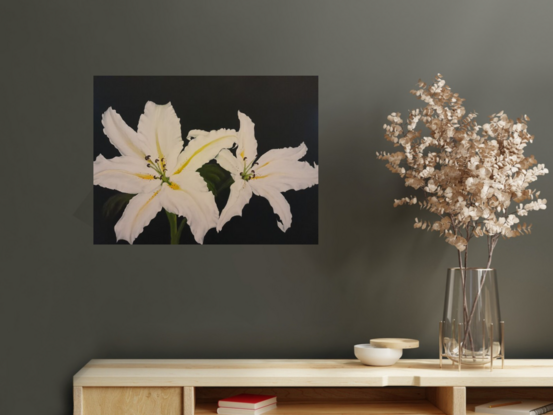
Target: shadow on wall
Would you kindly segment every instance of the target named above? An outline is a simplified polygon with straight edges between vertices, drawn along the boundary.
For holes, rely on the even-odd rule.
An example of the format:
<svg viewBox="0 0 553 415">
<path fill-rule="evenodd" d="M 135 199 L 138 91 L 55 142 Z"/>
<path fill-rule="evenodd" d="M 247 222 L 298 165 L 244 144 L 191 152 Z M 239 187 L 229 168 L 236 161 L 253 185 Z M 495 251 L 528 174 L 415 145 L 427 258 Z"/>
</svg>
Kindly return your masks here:
<svg viewBox="0 0 553 415">
<path fill-rule="evenodd" d="M 362 117 L 358 114 L 350 113 L 351 123 L 341 113 L 339 125 L 352 126 L 347 130 L 336 131 L 338 127 L 332 128 L 321 137 L 321 183 L 319 195 L 320 215 L 319 249 L 315 251 L 306 247 L 304 251 L 327 273 L 338 276 L 351 258 L 361 255 L 365 258 L 365 273 L 373 275 L 387 274 L 400 264 L 392 264 L 394 257 L 401 258 L 401 265 L 408 264 L 409 268 L 415 269 L 432 259 L 443 259 L 450 247 L 436 235 L 413 229 L 414 218 L 423 214 L 418 206 L 393 207 L 394 200 L 413 194 L 413 189 L 405 187 L 402 178 L 389 172 L 385 162 L 376 158 L 376 151 L 394 151 L 393 145 L 385 140 L 382 128 L 388 116 L 382 111 L 374 111 L 368 116 Z M 366 120 L 365 124 L 353 123 L 362 118 Z M 342 137 L 341 141 L 328 139 L 328 137 Z"/>
<path fill-rule="evenodd" d="M 93 226 L 93 193 L 92 188 L 90 192 L 83 200 L 79 206 L 74 213 L 73 216 L 81 221 L 87 225 L 91 227 Z"/>
<path fill-rule="evenodd" d="M 393 145 L 385 140 L 382 128 L 387 116 L 383 111 L 372 111 L 368 117 L 349 109 L 342 114 L 333 114 L 341 120 L 327 120 L 330 128 L 321 128 L 320 149 L 321 168 L 319 242 L 319 248 L 301 247 L 301 254 L 309 258 L 326 285 L 326 299 L 333 301 L 333 311 L 322 310 L 331 321 L 338 322 L 343 326 L 339 331 L 342 338 L 337 347 L 369 341 L 370 337 L 396 337 L 433 338 L 438 327 L 431 323 L 439 321 L 442 312 L 445 269 L 455 265 L 455 250 L 434 232 L 428 232 L 413 228 L 414 218 L 429 215 L 417 206 L 393 207 L 394 200 L 413 194 L 413 189 L 405 187 L 403 179 L 389 172 L 385 162 L 376 158 L 376 151 L 395 151 Z M 409 355 L 429 356 L 434 350 L 428 341 L 425 346 Z M 425 295 L 424 299 L 412 293 L 421 293 L 421 286 Z M 375 313 L 382 318 L 370 319 Z M 418 315 L 417 319 L 409 319 L 410 315 Z M 365 119 L 363 124 L 352 120 Z M 349 127 L 340 129 L 344 125 Z"/>
</svg>

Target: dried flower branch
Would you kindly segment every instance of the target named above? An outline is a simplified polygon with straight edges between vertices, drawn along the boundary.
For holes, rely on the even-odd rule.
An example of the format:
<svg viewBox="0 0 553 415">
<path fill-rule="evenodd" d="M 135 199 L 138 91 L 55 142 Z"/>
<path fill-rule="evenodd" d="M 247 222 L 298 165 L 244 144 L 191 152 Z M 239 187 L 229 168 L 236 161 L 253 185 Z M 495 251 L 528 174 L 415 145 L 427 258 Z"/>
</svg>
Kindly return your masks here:
<svg viewBox="0 0 553 415">
<path fill-rule="evenodd" d="M 531 233 L 531 225 L 521 224 L 519 217 L 527 216 L 528 212 L 546 209 L 546 200 L 538 198 L 540 193 L 527 187 L 548 171 L 543 164 L 538 164 L 534 156 L 524 157 L 524 148 L 535 138 L 526 131 L 529 119 L 526 115 L 513 122 L 503 111 L 490 117 L 490 122 L 480 126 L 475 120 L 477 113 L 466 113 L 462 99 L 447 86 L 439 73 L 431 86 L 419 81 L 419 89 L 410 92 L 427 105 L 423 108 L 410 111 L 406 121 L 402 120 L 400 113 L 392 113 L 388 118 L 389 124 L 384 124 L 385 138 L 404 150 L 392 153 L 378 152 L 377 157 L 382 160 L 386 160 L 388 169 L 404 178 L 406 186 L 422 190 L 423 198 L 412 196 L 393 201 L 395 206 L 418 203 L 421 208 L 440 216 L 435 222 L 415 219 L 414 227 L 437 232 L 450 244 L 457 248 L 460 268 L 466 267 L 468 256 L 468 244 L 472 237 L 488 237 L 488 269 L 499 237 L 510 238 Z M 423 135 L 422 130 L 417 130 L 420 121 L 430 131 L 428 136 Z M 461 254 L 464 250 L 464 262 Z"/>
</svg>

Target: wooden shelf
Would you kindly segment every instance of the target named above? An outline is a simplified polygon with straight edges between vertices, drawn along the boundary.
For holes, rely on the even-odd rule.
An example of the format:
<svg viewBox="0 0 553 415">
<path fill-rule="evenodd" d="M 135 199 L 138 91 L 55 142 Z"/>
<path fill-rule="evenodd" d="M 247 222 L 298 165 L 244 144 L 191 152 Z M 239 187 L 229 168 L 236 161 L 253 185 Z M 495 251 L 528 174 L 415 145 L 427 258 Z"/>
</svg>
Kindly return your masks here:
<svg viewBox="0 0 553 415">
<path fill-rule="evenodd" d="M 467 388 L 466 401 L 467 401 L 466 410 L 466 415 L 474 415 L 475 406 L 483 404 L 494 400 L 505 399 L 510 399 L 517 400 L 522 399 L 545 400 L 553 401 L 553 388 L 539 387 L 526 388 L 520 387 L 511 387 L 507 388 Z"/>
<path fill-rule="evenodd" d="M 504 398 L 553 399 L 553 360 L 506 360 L 504 369 L 496 368 L 491 372 L 486 368 L 464 367 L 461 372 L 449 362 L 444 362 L 444 367 L 440 370 L 438 360 L 401 360 L 393 367 L 368 367 L 355 360 L 92 360 L 74 376 L 74 415 L 204 415 L 216 413 L 218 399 L 242 393 L 272 394 L 277 396 L 277 409 L 267 413 L 271 415 L 313 414 L 318 415 L 380 414 L 391 415 L 474 415 L 474 405 Z"/>
<path fill-rule="evenodd" d="M 311 387 L 281 388 L 221 388 L 201 387 L 196 389 L 196 403 L 195 414 L 216 414 L 218 399 L 242 393 L 277 395 L 277 409 L 269 413 L 276 415 L 309 414 L 421 414 L 436 415 L 444 413 L 430 402 L 438 402 L 438 388 L 391 387 L 387 388 L 315 388 Z M 464 394 L 462 400 L 464 405 Z"/>
<path fill-rule="evenodd" d="M 377 402 L 365 403 L 330 402 L 308 403 L 277 403 L 277 409 L 267 412 L 267 415 L 279 415 L 310 414 L 325 415 L 348 414 L 390 414 L 439 415 L 444 413 L 429 402 L 400 402 L 402 403 L 389 402 L 375 403 Z M 197 404 L 195 414 L 202 415 L 217 414 L 217 404 Z"/>
<path fill-rule="evenodd" d="M 74 376 L 74 386 L 88 387 L 93 386 L 186 386 L 194 387 L 207 386 L 219 387 L 223 386 L 310 387 L 357 387 L 410 386 L 542 386 L 553 387 L 553 360 L 505 360 L 505 369 L 495 368 L 492 373 L 487 369 L 465 366 L 461 372 L 449 362 L 445 360 L 443 369 L 439 369 L 439 360 L 401 360 L 392 367 L 371 367 L 362 365 L 358 360 L 92 360 Z"/>
</svg>

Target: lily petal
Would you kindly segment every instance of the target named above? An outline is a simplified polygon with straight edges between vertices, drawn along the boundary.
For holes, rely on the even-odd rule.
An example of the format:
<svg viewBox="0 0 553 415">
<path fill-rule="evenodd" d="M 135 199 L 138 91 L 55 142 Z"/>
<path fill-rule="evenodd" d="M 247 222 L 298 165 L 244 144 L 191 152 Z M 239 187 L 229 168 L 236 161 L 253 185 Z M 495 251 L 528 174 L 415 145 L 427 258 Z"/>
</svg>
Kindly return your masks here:
<svg viewBox="0 0 553 415">
<path fill-rule="evenodd" d="M 117 240 L 125 240 L 132 244 L 137 237 L 141 234 L 143 230 L 157 214 L 161 209 L 161 203 L 159 195 L 160 190 L 148 193 L 142 193 L 135 196 L 131 199 L 122 216 L 115 226 L 115 231 Z"/>
<path fill-rule="evenodd" d="M 290 147 L 279 149 L 274 149 L 267 152 L 260 157 L 257 163 L 260 167 L 259 168 L 264 166 L 275 160 L 290 160 L 297 161 L 306 155 L 307 151 L 307 147 L 304 142 L 297 147 Z"/>
<path fill-rule="evenodd" d="M 300 190 L 308 188 L 318 184 L 318 165 L 311 166 L 309 163 L 285 159 L 277 159 L 261 167 L 255 168 L 256 176 L 251 181 L 264 186 L 269 186 L 273 187 L 279 191 L 284 192 L 288 190 Z"/>
<path fill-rule="evenodd" d="M 274 213 L 280 217 L 281 222 L 277 221 L 278 226 L 284 233 L 291 226 L 292 216 L 290 206 L 282 194 L 275 188 L 271 186 L 264 186 L 256 182 L 250 181 L 252 190 L 254 194 L 261 196 L 267 199 L 273 209 Z"/>
<path fill-rule="evenodd" d="M 212 228 L 216 227 L 219 216 L 219 212 L 213 194 L 209 190 L 206 183 L 199 173 L 194 171 L 188 172 L 170 178 L 174 183 L 170 186 L 163 186 L 162 193 L 162 203 L 164 208 L 168 211 L 186 218 L 192 233 L 197 243 L 202 244 L 206 233 Z"/>
<path fill-rule="evenodd" d="M 120 191 L 120 192 L 132 194 L 148 192 L 152 192 L 160 187 L 161 181 L 154 178 L 153 170 L 146 167 L 146 162 L 137 158 L 125 156 L 106 159 L 100 154 L 95 161 L 93 167 L 94 175 L 93 177 L 94 185 L 99 185 L 106 188 Z"/>
<path fill-rule="evenodd" d="M 254 129 L 255 125 L 250 118 L 246 115 L 239 111 L 238 110 L 238 115 L 240 122 L 240 127 L 239 131 L 237 135 L 237 156 L 242 159 L 246 158 L 248 163 L 254 161 L 257 156 L 257 142 L 255 138 Z"/>
<path fill-rule="evenodd" d="M 221 231 L 222 227 L 234 216 L 242 216 L 243 207 L 250 201 L 252 194 L 252 189 L 248 182 L 241 179 L 239 175 L 233 175 L 234 181 L 230 188 L 230 192 L 228 200 L 220 216 L 217 226 L 217 232 Z"/>
<path fill-rule="evenodd" d="M 124 122 L 122 118 L 115 110 L 110 107 L 102 116 L 102 123 L 104 127 L 103 131 L 110 141 L 118 150 L 123 156 L 134 157 L 140 159 L 144 159 L 146 150 L 144 141 L 137 133 Z"/>
<path fill-rule="evenodd" d="M 205 135 L 210 133 L 209 132 L 202 130 L 191 130 L 186 137 L 187 140 L 189 141 L 201 135 Z"/>
<path fill-rule="evenodd" d="M 237 158 L 227 149 L 222 149 L 216 158 L 217 163 L 224 169 L 233 174 L 237 174 L 243 171 L 243 166 Z"/>
<path fill-rule="evenodd" d="M 171 104 L 159 105 L 149 101 L 145 106 L 144 113 L 140 118 L 138 128 L 138 132 L 149 147 L 149 155 L 154 159 L 164 157 L 168 171 L 172 171 L 175 167 L 178 156 L 182 149 L 183 143 L 181 132 L 180 120 L 177 116 Z"/>
<path fill-rule="evenodd" d="M 177 167 L 172 175 L 179 175 L 185 170 L 195 172 L 202 166 L 211 160 L 216 158 L 219 153 L 222 149 L 229 148 L 234 145 L 236 138 L 236 134 L 235 130 L 220 129 L 216 131 L 211 131 L 207 134 L 201 135 L 190 141 L 178 158 Z"/>
</svg>

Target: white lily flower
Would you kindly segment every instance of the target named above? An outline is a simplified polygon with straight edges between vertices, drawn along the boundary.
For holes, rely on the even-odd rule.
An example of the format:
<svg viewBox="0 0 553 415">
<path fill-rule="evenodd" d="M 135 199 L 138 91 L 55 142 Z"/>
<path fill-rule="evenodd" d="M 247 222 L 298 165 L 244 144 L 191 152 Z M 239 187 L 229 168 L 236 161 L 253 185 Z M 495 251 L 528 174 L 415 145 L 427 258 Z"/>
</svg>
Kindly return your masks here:
<svg viewBox="0 0 553 415">
<path fill-rule="evenodd" d="M 126 124 L 118 113 L 110 107 L 102 116 L 103 131 L 122 155 L 108 160 L 100 154 L 94 162 L 94 184 L 131 194 L 136 194 L 130 201 L 121 218 L 115 226 L 116 240 L 126 240 L 131 244 L 162 208 L 167 211 L 186 218 L 196 241 L 201 245 L 207 231 L 216 226 L 219 214 L 213 195 L 197 170 L 203 165 L 216 157 L 221 150 L 234 146 L 236 134 L 234 130 L 223 129 L 207 133 L 190 142 L 183 151 L 180 121 L 171 104 L 157 105 L 152 102 L 148 102 L 139 120 L 138 131 L 135 131 Z"/>
<path fill-rule="evenodd" d="M 308 162 L 298 161 L 307 153 L 307 148 L 304 143 L 295 148 L 286 148 L 270 150 L 262 156 L 255 162 L 257 155 L 257 143 L 254 133 L 254 124 L 248 116 L 238 111 L 240 123 L 240 129 L 237 135 L 236 157 L 227 149 L 222 150 L 216 159 L 220 166 L 229 171 L 235 182 L 231 185 L 229 198 L 225 207 L 221 213 L 217 226 L 217 232 L 234 216 L 241 216 L 243 208 L 249 201 L 253 194 L 266 198 L 275 212 L 280 218 L 281 222 L 277 221 L 279 228 L 284 232 L 291 226 L 292 218 L 290 206 L 281 193 L 290 190 L 302 190 L 318 184 L 318 165 L 311 166 Z"/>
</svg>

